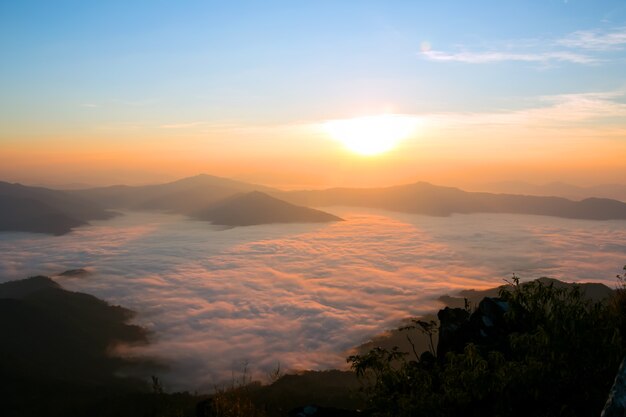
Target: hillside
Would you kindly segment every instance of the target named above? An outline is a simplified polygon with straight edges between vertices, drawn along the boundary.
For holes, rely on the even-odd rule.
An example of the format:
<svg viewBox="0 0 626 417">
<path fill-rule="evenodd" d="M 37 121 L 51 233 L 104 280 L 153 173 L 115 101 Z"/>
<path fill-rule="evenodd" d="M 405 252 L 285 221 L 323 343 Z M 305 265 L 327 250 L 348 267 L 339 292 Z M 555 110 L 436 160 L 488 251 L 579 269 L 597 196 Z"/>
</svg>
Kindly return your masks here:
<svg viewBox="0 0 626 417">
<path fill-rule="evenodd" d="M 223 200 L 241 193 L 259 191 L 293 204 L 307 207 L 344 206 L 364 207 L 437 216 L 448 216 L 454 213 L 503 213 L 545 215 L 558 217 L 595 220 L 626 219 L 626 203 L 605 198 L 588 198 L 581 201 L 575 201 L 560 197 L 469 192 L 456 188 L 433 185 L 425 182 L 381 188 L 334 188 L 323 190 L 282 191 L 268 187 L 203 174 L 168 183 L 144 186 L 115 186 L 74 191 L 70 193 L 108 208 L 120 208 L 140 210 L 161 210 L 195 216 L 208 207 L 218 204 Z"/>
<path fill-rule="evenodd" d="M 0 231 L 17 231 L 47 233 L 58 235 L 70 232 L 72 228 L 86 224 L 91 220 L 106 219 L 112 217 L 114 213 L 104 210 L 101 206 L 65 192 L 38 187 L 30 187 L 19 184 L 12 184 L 0 181 Z"/>
<path fill-rule="evenodd" d="M 160 210 L 185 214 L 191 213 L 238 193 L 255 191 L 270 191 L 270 188 L 262 186 L 204 174 L 194 176 L 168 183 L 142 186 L 132 186 L 120 185 L 82 190 L 71 191 L 71 193 L 108 208 L 143 210 Z"/>
<path fill-rule="evenodd" d="M 195 219 L 210 221 L 215 224 L 230 226 L 244 226 L 277 223 L 311 223 L 341 221 L 341 218 L 322 211 L 291 204 L 258 191 L 237 195 L 197 212 L 192 215 Z"/>
<path fill-rule="evenodd" d="M 597 220 L 626 219 L 626 203 L 604 198 L 588 198 L 577 202 L 565 198 L 463 191 L 456 188 L 438 186 L 422 182 L 398 186 L 379 188 L 336 188 L 324 190 L 283 191 L 257 185 L 203 174 L 168 183 L 144 186 L 115 186 L 83 190 L 63 191 L 0 182 L 0 231 L 21 231 L 46 233 L 61 235 L 92 220 L 110 218 L 115 214 L 105 209 L 156 210 L 184 214 L 199 219 L 230 226 L 277 223 L 338 221 L 337 217 L 308 207 L 341 206 L 363 207 L 436 216 L 448 216 L 455 213 L 502 213 L 544 215 L 567 218 Z"/>
<path fill-rule="evenodd" d="M 61 235 L 69 232 L 74 228 L 85 224 L 86 222 L 72 218 L 61 212 L 39 201 L 25 198 L 0 197 L 0 231 L 15 231 L 26 232 L 47 233 L 57 235 Z"/>
<path fill-rule="evenodd" d="M 580 201 L 574 201 L 559 197 L 549 197 L 503 194 L 495 194 L 480 192 L 468 192 L 455 188 L 438 186 L 422 182 L 413 184 L 381 188 L 336 188 L 324 190 L 296 191 L 279 194 L 280 197 L 295 204 L 320 207 L 337 205 L 375 208 L 403 212 L 439 216 L 448 216 L 454 213 L 503 213 L 545 215 L 558 217 L 595 220 L 626 219 L 626 203 L 610 199 L 590 198 Z"/>
<path fill-rule="evenodd" d="M 48 277 L 39 276 L 0 284 L 0 388 L 4 394 L 0 410 L 5 416 L 30 415 L 71 415 L 73 409 L 105 395 L 111 396 L 117 393 L 140 392 L 146 388 L 143 382 L 129 378 L 120 377 L 119 373 L 132 367 L 149 365 L 149 361 L 135 361 L 109 356 L 110 349 L 119 343 L 148 343 L 145 329 L 126 323 L 134 316 L 133 312 L 118 306 L 112 306 L 90 295 L 66 291 Z"/>
<path fill-rule="evenodd" d="M 498 193 L 520 194 L 542 196 L 557 196 L 575 200 L 580 200 L 592 197 L 613 199 L 626 202 L 626 184 L 605 184 L 583 187 L 560 182 L 553 182 L 539 185 L 516 181 L 506 181 L 486 184 L 479 187 L 480 191 L 484 191 Z"/>
</svg>

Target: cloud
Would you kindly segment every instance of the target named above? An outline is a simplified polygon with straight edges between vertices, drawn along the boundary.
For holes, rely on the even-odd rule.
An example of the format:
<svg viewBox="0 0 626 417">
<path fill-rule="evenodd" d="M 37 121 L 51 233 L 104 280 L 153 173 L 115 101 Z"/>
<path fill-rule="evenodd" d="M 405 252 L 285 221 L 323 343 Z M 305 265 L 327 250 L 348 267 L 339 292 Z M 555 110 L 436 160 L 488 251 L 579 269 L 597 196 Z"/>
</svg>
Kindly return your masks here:
<svg viewBox="0 0 626 417">
<path fill-rule="evenodd" d="M 16 279 L 35 274 L 55 274 L 71 268 L 89 267 L 94 274 L 83 278 L 56 278 L 68 289 L 87 292 L 138 311 L 136 322 L 154 331 L 153 344 L 143 347 L 123 347 L 118 351 L 126 355 L 150 355 L 165 359 L 170 365 L 169 371 L 159 374 L 168 389 L 208 390 L 221 381 L 226 381 L 247 362 L 255 377 L 263 377 L 280 362 L 282 369 L 320 369 L 345 366 L 345 351 L 396 324 L 403 318 L 438 309 L 437 296 L 467 288 L 484 288 L 499 285 L 514 272 L 523 278 L 533 278 L 545 275 L 567 280 L 599 280 L 613 285 L 613 278 L 623 261 L 623 246 L 615 243 L 626 241 L 626 222 L 594 222 L 519 215 L 459 215 L 443 218 L 350 209 L 334 211 L 348 221 L 325 225 L 270 225 L 220 230 L 206 223 L 166 214 L 129 213 L 109 221 L 100 221 L 61 237 L 16 233 L 0 233 L 0 279 Z"/>
<path fill-rule="evenodd" d="M 623 49 L 626 45 L 626 27 L 609 30 L 597 29 L 576 31 L 556 41 L 556 44 L 570 48 L 577 48 L 598 51 L 607 51 Z"/>
<path fill-rule="evenodd" d="M 168 124 L 164 124 L 159 126 L 159 128 L 164 129 L 182 129 L 195 127 L 205 125 L 206 123 L 207 122 L 198 121 L 194 122 L 180 123 Z"/>
<path fill-rule="evenodd" d="M 493 63 L 497 62 L 514 61 L 544 63 L 548 63 L 552 61 L 561 62 L 567 62 L 581 64 L 589 64 L 598 62 L 598 59 L 585 55 L 575 53 L 559 51 L 560 52 L 526 53 L 500 52 L 496 51 L 480 52 L 466 52 L 450 53 L 432 50 L 422 51 L 423 56 L 432 61 L 453 62 L 459 62 L 477 64 Z"/>
<path fill-rule="evenodd" d="M 529 127 L 542 128 L 557 127 L 567 129 L 577 129 L 579 124 L 591 122 L 597 122 L 610 118 L 626 118 L 626 104 L 621 101 L 626 95 L 622 92 L 600 92 L 565 94 L 538 97 L 534 106 L 522 109 L 494 112 L 484 112 L 444 113 L 421 115 L 425 124 L 434 124 L 444 128 L 449 128 L 473 126 L 502 127 Z M 599 124 L 595 129 L 601 129 Z"/>
<path fill-rule="evenodd" d="M 536 109 L 531 112 L 535 114 L 540 114 L 544 117 L 559 121 L 580 121 L 614 117 L 626 117 L 626 104 L 617 100 L 624 97 L 624 93 L 620 92 L 595 92 L 591 93 L 566 94 L 542 97 L 541 100 L 552 105 L 542 109 Z"/>
<path fill-rule="evenodd" d="M 474 50 L 452 51 L 433 50 L 429 42 L 421 42 L 421 56 L 428 60 L 442 62 L 457 62 L 473 64 L 484 64 L 502 62 L 518 62 L 537 63 L 545 65 L 552 63 L 567 63 L 589 65 L 604 62 L 609 59 L 602 52 L 618 50 L 623 49 L 626 45 L 626 27 L 610 30 L 600 29 L 584 30 L 573 32 L 559 39 L 545 39 L 519 40 L 507 43 L 505 47 L 498 45 L 487 50 Z"/>
</svg>

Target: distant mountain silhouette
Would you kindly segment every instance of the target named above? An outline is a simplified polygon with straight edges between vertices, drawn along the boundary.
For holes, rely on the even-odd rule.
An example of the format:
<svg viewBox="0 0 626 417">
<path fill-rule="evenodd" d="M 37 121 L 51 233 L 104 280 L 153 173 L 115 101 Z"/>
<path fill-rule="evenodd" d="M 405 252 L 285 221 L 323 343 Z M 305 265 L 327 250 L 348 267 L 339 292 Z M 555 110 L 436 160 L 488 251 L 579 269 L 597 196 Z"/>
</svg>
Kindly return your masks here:
<svg viewBox="0 0 626 417">
<path fill-rule="evenodd" d="M 341 218 L 322 211 L 291 204 L 258 191 L 235 195 L 211 206 L 192 214 L 192 217 L 202 220 L 210 221 L 215 224 L 231 226 L 244 226 L 275 223 L 327 222 L 341 221 Z"/>
<path fill-rule="evenodd" d="M 0 231 L 16 231 L 46 233 L 57 235 L 61 235 L 69 232 L 72 228 L 86 224 L 86 222 L 72 218 L 57 210 L 39 201 L 33 199 L 5 197 L 0 196 Z"/>
<path fill-rule="evenodd" d="M 98 205 L 62 191 L 54 190 L 38 187 L 30 187 L 19 184 L 12 184 L 0 181 L 0 231 L 18 231 L 48 233 L 58 235 L 69 232 L 72 228 L 86 224 L 90 220 L 111 218 L 115 214 L 107 211 Z"/>
<path fill-rule="evenodd" d="M 15 184 L 0 183 L 0 230 L 27 231 L 50 233 L 58 235 L 66 233 L 74 227 L 85 224 L 91 218 L 105 218 L 111 214 L 100 207 L 136 210 L 158 210 L 189 215 L 199 219 L 212 221 L 217 224 L 236 226 L 271 223 L 321 222 L 342 220 L 337 217 L 317 210 L 296 206 L 269 196 L 263 192 L 279 193 L 280 191 L 267 187 L 203 174 L 169 183 L 144 186 L 127 186 L 123 185 L 65 192 L 36 187 L 27 187 Z"/>
<path fill-rule="evenodd" d="M 501 193 L 518 194 L 542 196 L 557 196 L 575 200 L 580 200 L 593 197 L 614 199 L 626 202 L 626 184 L 605 184 L 583 187 L 573 185 L 561 182 L 553 182 L 539 185 L 516 181 L 506 181 L 487 184 L 479 187 L 482 191 Z"/>
<path fill-rule="evenodd" d="M 113 214 L 103 209 L 120 208 L 134 210 L 157 210 L 183 214 L 225 225 L 245 225 L 269 223 L 333 221 L 338 220 L 334 216 L 300 206 L 319 207 L 340 205 L 344 206 L 365 207 L 436 216 L 448 216 L 455 213 L 507 213 L 545 215 L 568 218 L 599 220 L 626 219 L 626 203 L 604 198 L 588 198 L 581 201 L 574 201 L 559 197 L 536 196 L 463 191 L 457 188 L 438 186 L 423 182 L 383 188 L 335 188 L 323 190 L 284 191 L 253 184 L 203 174 L 168 183 L 144 186 L 116 186 L 70 191 L 60 191 L 0 182 L 0 231 L 26 231 L 62 234 L 93 219 L 109 218 Z M 260 192 L 244 198 L 241 193 Z"/>
<path fill-rule="evenodd" d="M 277 191 L 267 187 L 204 174 L 195 176 L 168 183 L 142 186 L 131 186 L 121 185 L 74 191 L 70 192 L 108 208 L 143 210 L 161 210 L 178 213 L 187 214 L 192 213 L 212 204 L 238 193 L 254 191 Z"/>
<path fill-rule="evenodd" d="M 292 203 L 318 207 L 338 205 L 378 208 L 388 210 L 437 216 L 448 216 L 454 213 L 507 213 L 545 215 L 568 218 L 600 220 L 617 219 L 626 219 L 626 203 L 610 199 L 590 198 L 580 201 L 573 201 L 558 197 L 547 197 L 504 194 L 495 194 L 480 192 L 466 192 L 457 188 L 437 186 L 427 183 L 419 182 L 414 184 L 382 188 L 336 188 L 325 190 L 297 191 L 279 193 L 280 197 Z"/>
</svg>

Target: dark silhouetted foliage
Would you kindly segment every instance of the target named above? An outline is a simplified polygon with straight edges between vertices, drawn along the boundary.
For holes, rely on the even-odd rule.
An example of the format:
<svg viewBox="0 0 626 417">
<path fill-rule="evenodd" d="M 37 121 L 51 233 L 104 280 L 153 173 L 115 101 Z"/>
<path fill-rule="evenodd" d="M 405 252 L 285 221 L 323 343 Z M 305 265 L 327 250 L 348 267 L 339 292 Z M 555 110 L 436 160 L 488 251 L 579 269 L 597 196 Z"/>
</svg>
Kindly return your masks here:
<svg viewBox="0 0 626 417">
<path fill-rule="evenodd" d="M 429 351 L 418 357 L 396 350 L 373 349 L 369 353 L 348 357 L 352 367 L 367 383 L 365 391 L 375 416 L 535 416 L 539 417 L 599 415 L 625 351 L 620 337 L 626 303 L 623 287 L 609 301 L 595 302 L 584 296 L 579 286 L 559 287 L 536 280 L 522 285 L 515 276 L 513 284 L 501 290 L 499 299 L 486 299 L 482 301 L 503 307 L 502 322 L 493 324 L 494 316 L 487 316 L 482 305 L 455 328 L 465 336 L 465 342 L 460 349 L 452 343 L 447 349 L 438 349 L 437 358 Z"/>
</svg>

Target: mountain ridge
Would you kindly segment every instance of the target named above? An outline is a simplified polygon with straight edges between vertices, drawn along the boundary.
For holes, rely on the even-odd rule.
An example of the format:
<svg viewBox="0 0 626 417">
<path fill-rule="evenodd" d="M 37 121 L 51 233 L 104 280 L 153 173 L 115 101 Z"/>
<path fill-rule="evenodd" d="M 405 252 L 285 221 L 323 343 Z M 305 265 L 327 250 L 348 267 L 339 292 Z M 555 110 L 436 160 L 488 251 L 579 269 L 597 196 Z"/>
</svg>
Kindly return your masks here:
<svg viewBox="0 0 626 417">
<path fill-rule="evenodd" d="M 56 235 L 60 235 L 70 232 L 73 228 L 87 224 L 91 220 L 103 220 L 113 217 L 116 213 L 106 210 L 98 204 L 59 190 L 53 190 L 41 187 L 31 187 L 16 183 L 0 182 L 0 231 L 47 233 Z"/>
<path fill-rule="evenodd" d="M 575 201 L 561 197 L 524 195 L 505 193 L 469 192 L 458 188 L 435 185 L 423 181 L 389 187 L 361 188 L 338 187 L 321 190 L 284 191 L 273 188 L 205 174 L 201 174 L 167 183 L 142 186 L 119 185 L 70 191 L 61 191 L 0 182 L 0 231 L 20 231 L 46 233 L 61 235 L 92 220 L 109 218 L 115 214 L 109 210 L 116 209 L 164 211 L 233 226 L 267 223 L 288 223 L 298 221 L 338 221 L 337 217 L 309 207 L 348 206 L 370 208 L 434 216 L 449 216 L 453 214 L 494 213 L 526 214 L 590 220 L 626 220 L 626 203 L 617 200 L 593 197 Z M 247 193 L 257 197 L 242 200 L 218 214 L 220 204 L 224 204 L 232 198 Z M 274 205 L 273 211 L 266 207 L 270 202 Z M 263 221 L 261 214 L 263 206 L 265 211 Z M 229 210 L 236 213 L 227 214 Z M 242 204 L 251 206 L 246 208 Z"/>
<path fill-rule="evenodd" d="M 193 212 L 239 192 L 259 190 L 264 191 L 275 191 L 269 187 L 258 185 L 206 174 L 200 174 L 165 183 L 139 186 L 117 185 L 79 190 L 70 190 L 72 194 L 79 196 L 95 203 L 101 204 L 113 209 L 160 210 L 186 214 Z"/>
<path fill-rule="evenodd" d="M 196 219 L 211 221 L 214 224 L 229 226 L 247 226 L 263 224 L 286 223 L 315 223 L 337 221 L 342 221 L 343 219 L 322 211 L 289 203 L 259 191 L 254 191 L 247 193 L 237 194 L 219 202 L 192 215 Z"/>
<path fill-rule="evenodd" d="M 454 214 L 489 213 L 531 214 L 579 219 L 598 220 L 626 219 L 626 203 L 611 199 L 597 198 L 590 198 L 580 201 L 574 201 L 559 197 L 532 196 L 511 194 L 498 194 L 482 192 L 469 192 L 453 187 L 439 186 L 424 182 L 389 187 L 369 188 L 338 188 L 323 190 L 291 191 L 280 194 L 285 200 L 297 204 L 320 207 L 339 205 L 375 208 L 401 212 L 439 216 L 448 216 Z"/>
<path fill-rule="evenodd" d="M 475 191 L 480 191 L 496 193 L 508 193 L 541 196 L 555 196 L 562 197 L 574 200 L 582 200 L 591 197 L 615 199 L 626 203 L 626 184 L 611 183 L 588 186 L 578 186 L 563 182 L 556 181 L 543 184 L 535 184 L 518 181 L 504 181 L 485 184 L 480 186 L 472 187 Z"/>
</svg>

